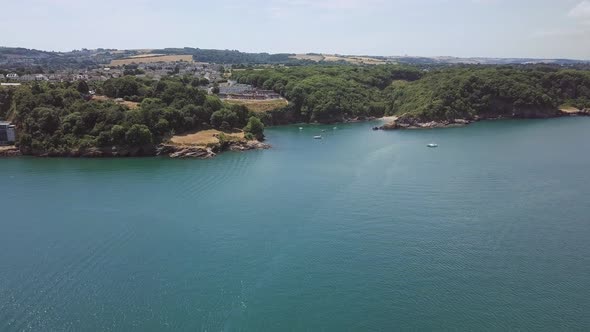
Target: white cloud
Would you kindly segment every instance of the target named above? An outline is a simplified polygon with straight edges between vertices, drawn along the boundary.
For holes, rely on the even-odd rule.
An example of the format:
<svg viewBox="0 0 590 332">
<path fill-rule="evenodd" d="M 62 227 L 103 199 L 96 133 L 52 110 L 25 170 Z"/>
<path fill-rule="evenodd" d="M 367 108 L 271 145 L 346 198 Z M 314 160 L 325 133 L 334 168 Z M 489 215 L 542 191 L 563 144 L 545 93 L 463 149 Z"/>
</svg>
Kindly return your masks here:
<svg viewBox="0 0 590 332">
<path fill-rule="evenodd" d="M 576 19 L 580 20 L 584 22 L 590 23 L 590 1 L 586 0 L 584 0 L 577 5 L 569 12 L 569 16 Z"/>
</svg>

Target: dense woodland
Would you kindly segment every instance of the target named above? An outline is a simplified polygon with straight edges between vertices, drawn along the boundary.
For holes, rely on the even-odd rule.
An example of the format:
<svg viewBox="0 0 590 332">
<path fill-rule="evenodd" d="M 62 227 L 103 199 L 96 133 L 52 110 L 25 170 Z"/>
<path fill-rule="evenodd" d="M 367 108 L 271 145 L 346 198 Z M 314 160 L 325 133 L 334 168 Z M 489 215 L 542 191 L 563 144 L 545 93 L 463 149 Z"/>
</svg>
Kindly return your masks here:
<svg viewBox="0 0 590 332">
<path fill-rule="evenodd" d="M 252 84 L 261 88 L 272 89 L 286 97 L 291 103 L 291 107 L 301 121 L 333 122 L 349 118 L 390 115 L 398 115 L 415 118 L 425 121 L 461 118 L 470 119 L 476 116 L 485 117 L 538 117 L 554 115 L 559 106 L 569 105 L 581 108 L 590 107 L 590 71 L 566 69 L 546 66 L 524 66 L 516 67 L 482 66 L 447 67 L 434 70 L 419 70 L 415 67 L 394 65 L 368 66 L 330 66 L 284 67 L 260 70 L 253 69 L 234 71 L 234 76 L 239 82 Z"/>
<path fill-rule="evenodd" d="M 85 82 L 56 84 L 38 83 L 16 87 L 0 87 L 0 118 L 10 118 L 17 124 L 19 133 L 19 143 L 21 150 L 31 152 L 36 154 L 46 152 L 58 154 L 61 152 L 94 147 L 138 147 L 154 145 L 173 134 L 191 130 L 214 128 L 229 130 L 236 128 L 245 128 L 248 138 L 263 138 L 261 123 L 243 106 L 223 104 L 216 96 L 210 96 L 196 87 L 200 83 L 173 78 L 156 81 L 144 80 L 129 76 L 117 79 L 111 79 L 96 87 L 97 92 L 113 98 L 122 98 L 139 102 L 139 108 L 130 109 L 113 101 L 93 101 L 88 94 L 89 88 Z"/>
</svg>

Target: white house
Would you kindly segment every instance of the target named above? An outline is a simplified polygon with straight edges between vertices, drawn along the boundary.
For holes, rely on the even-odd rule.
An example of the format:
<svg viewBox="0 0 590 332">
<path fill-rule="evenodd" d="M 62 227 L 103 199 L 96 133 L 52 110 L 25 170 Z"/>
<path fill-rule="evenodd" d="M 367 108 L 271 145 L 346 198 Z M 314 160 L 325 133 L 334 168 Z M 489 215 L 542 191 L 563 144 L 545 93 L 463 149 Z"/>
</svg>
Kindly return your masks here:
<svg viewBox="0 0 590 332">
<path fill-rule="evenodd" d="M 10 73 L 6 75 L 6 78 L 11 79 L 16 79 L 20 76 L 18 74 L 14 73 Z"/>
<path fill-rule="evenodd" d="M 88 75 L 82 74 L 78 74 L 73 76 L 73 80 L 88 80 Z"/>
<path fill-rule="evenodd" d="M 0 145 L 2 145 L 13 144 L 16 140 L 15 126 L 10 124 L 10 122 L 0 121 Z"/>
</svg>

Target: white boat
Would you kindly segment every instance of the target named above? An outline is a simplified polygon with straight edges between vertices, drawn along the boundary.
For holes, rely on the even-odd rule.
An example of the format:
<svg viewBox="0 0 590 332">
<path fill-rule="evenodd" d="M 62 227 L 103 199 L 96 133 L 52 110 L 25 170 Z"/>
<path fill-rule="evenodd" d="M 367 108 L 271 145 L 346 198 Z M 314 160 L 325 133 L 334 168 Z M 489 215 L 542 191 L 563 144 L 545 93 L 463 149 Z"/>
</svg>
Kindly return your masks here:
<svg viewBox="0 0 590 332">
<path fill-rule="evenodd" d="M 434 143 L 431 143 L 426 146 L 430 148 L 434 148 L 438 147 L 438 144 Z"/>
<path fill-rule="evenodd" d="M 299 130 L 303 130 L 303 127 L 299 127 Z"/>
<path fill-rule="evenodd" d="M 322 139 L 322 136 L 320 135 L 316 135 L 318 136 L 314 136 L 314 139 Z"/>
</svg>

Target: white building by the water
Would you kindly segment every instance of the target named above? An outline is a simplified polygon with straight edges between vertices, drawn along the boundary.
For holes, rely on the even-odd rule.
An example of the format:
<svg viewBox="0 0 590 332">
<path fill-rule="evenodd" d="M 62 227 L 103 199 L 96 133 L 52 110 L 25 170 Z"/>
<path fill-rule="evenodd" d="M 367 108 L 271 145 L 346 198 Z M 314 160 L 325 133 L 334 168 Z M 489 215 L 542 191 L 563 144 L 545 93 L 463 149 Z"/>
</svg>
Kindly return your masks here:
<svg viewBox="0 0 590 332">
<path fill-rule="evenodd" d="M 11 122 L 0 121 L 0 145 L 4 145 L 13 144 L 16 140 L 16 133 L 15 126 L 13 125 L 9 123 Z"/>
</svg>

